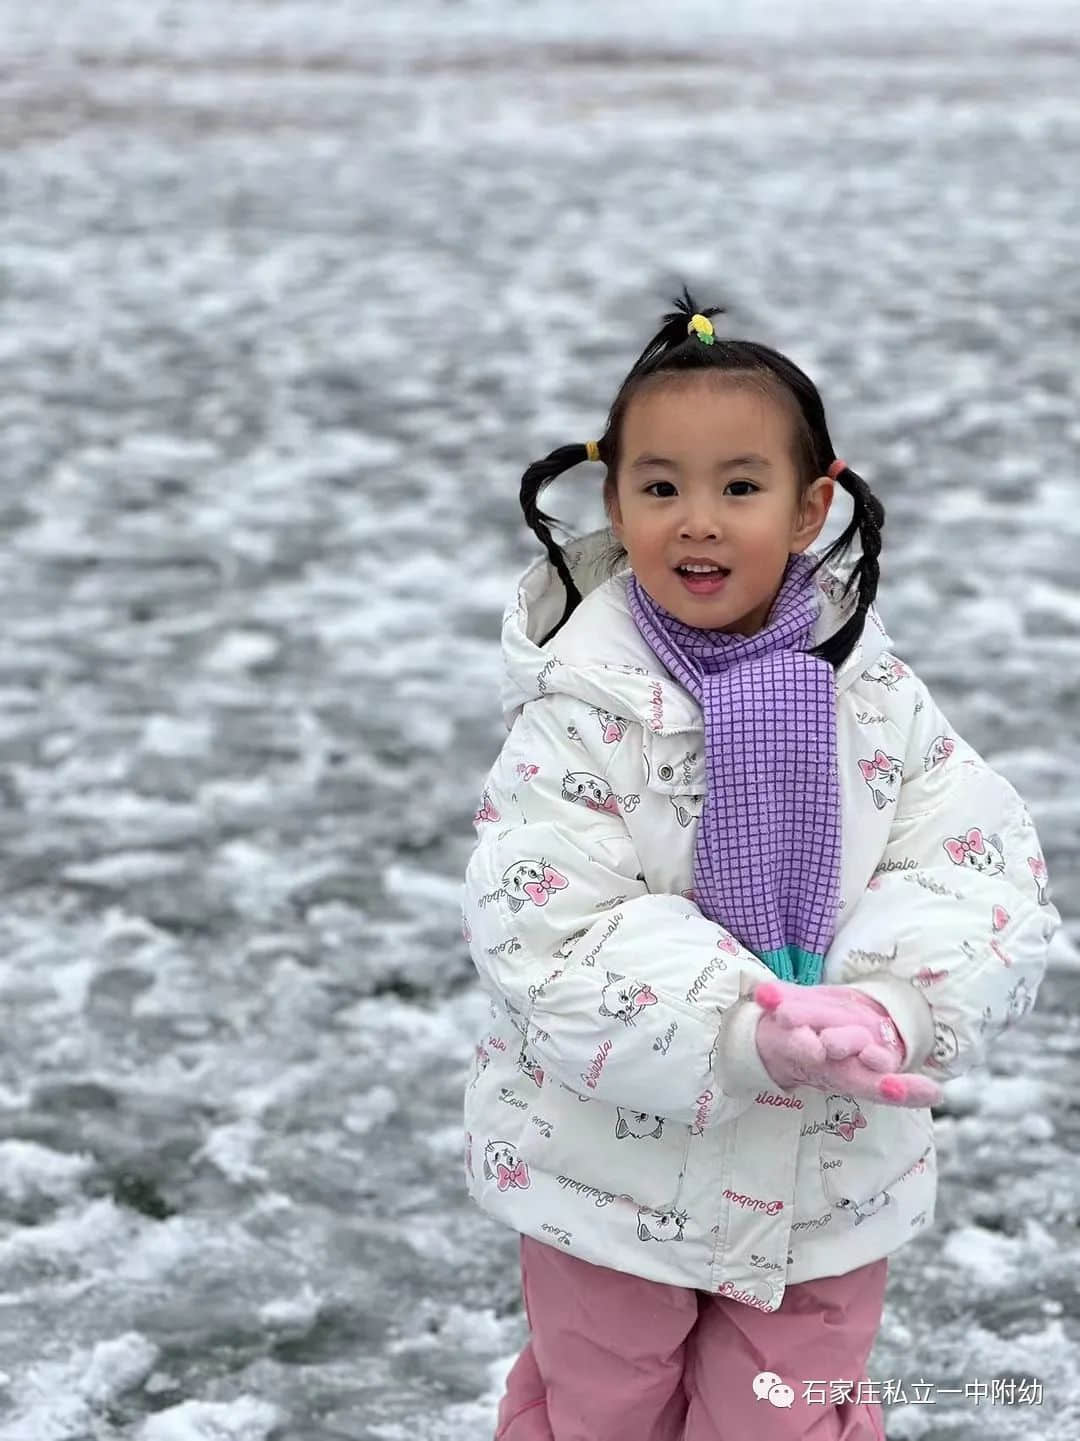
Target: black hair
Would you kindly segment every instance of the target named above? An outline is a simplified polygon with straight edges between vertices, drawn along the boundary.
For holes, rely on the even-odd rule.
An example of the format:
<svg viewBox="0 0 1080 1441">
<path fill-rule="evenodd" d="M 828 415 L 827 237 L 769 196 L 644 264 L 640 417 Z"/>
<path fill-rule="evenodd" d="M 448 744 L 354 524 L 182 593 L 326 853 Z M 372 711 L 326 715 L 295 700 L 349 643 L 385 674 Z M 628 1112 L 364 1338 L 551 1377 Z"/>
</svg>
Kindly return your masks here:
<svg viewBox="0 0 1080 1441">
<path fill-rule="evenodd" d="M 689 320 L 695 313 L 708 317 L 724 313 L 723 307 L 699 308 L 684 284 L 682 297 L 674 299 L 675 310 L 664 315 L 662 324 L 629 371 L 613 401 L 604 432 L 597 443 L 600 460 L 606 464 L 605 499 L 613 497 L 618 464 L 622 422 L 631 398 L 655 377 L 669 378 L 693 372 L 726 374 L 733 382 L 760 387 L 789 412 L 793 423 L 793 456 L 802 492 L 836 460 L 819 392 L 807 375 L 786 356 L 758 342 L 715 336 L 709 345 L 687 330 Z M 884 507 L 857 472 L 847 466 L 834 477 L 853 499 L 853 516 L 844 531 L 824 552 L 810 574 L 848 550 L 857 532 L 862 551 L 844 585 L 843 599 L 857 582 L 859 599 L 850 617 L 838 631 L 809 652 L 838 668 L 854 649 L 877 591 Z M 550 527 L 561 523 L 538 508 L 539 492 L 558 475 L 589 458 L 585 443 L 563 445 L 528 467 L 521 480 L 520 501 L 526 522 L 542 543 L 568 594 L 563 615 L 539 644 L 545 644 L 563 626 L 581 600 L 561 547 L 553 540 Z M 616 544 L 611 553 L 612 572 L 625 551 Z"/>
</svg>

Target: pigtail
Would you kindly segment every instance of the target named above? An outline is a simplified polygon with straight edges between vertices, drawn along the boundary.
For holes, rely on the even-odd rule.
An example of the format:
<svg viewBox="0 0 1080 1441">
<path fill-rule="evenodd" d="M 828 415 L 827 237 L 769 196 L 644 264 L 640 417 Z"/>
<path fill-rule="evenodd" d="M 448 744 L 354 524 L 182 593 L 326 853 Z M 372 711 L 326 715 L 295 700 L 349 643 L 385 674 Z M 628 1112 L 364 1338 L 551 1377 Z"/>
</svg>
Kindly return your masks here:
<svg viewBox="0 0 1080 1441">
<path fill-rule="evenodd" d="M 538 508 L 538 497 L 541 490 L 564 471 L 590 458 L 585 445 L 573 444 L 557 448 L 544 458 L 532 463 L 523 474 L 520 490 L 520 501 L 526 522 L 542 543 L 552 565 L 562 581 L 567 597 L 563 613 L 557 624 L 538 642 L 542 647 L 564 625 L 582 598 L 571 576 L 562 549 L 553 539 L 550 528 L 561 523 Z M 647 344 L 624 381 L 612 410 L 604 436 L 598 443 L 600 460 L 609 466 L 612 459 L 610 438 L 616 435 L 621 412 L 637 378 L 657 368 L 677 350 L 680 354 L 676 363 L 682 364 L 683 351 L 695 366 L 702 364 L 702 347 L 688 335 L 688 320 L 697 313 L 708 317 L 724 313 L 723 306 L 700 310 L 684 283 L 682 295 L 673 298 L 674 309 L 663 316 L 661 327 Z M 614 547 L 614 556 L 625 554 L 620 547 Z"/>
<path fill-rule="evenodd" d="M 585 443 L 574 443 L 557 448 L 544 458 L 532 463 L 523 474 L 520 489 L 520 502 L 526 522 L 543 544 L 552 565 L 561 579 L 567 595 L 565 609 L 559 621 L 538 643 L 541 647 L 561 628 L 582 598 L 572 578 L 562 550 L 552 537 L 551 526 L 561 526 L 557 518 L 547 515 L 539 508 L 538 499 L 541 490 L 566 470 L 589 459 Z"/>
<path fill-rule="evenodd" d="M 845 600 L 854 583 L 858 584 L 857 605 L 848 621 L 835 633 L 810 653 L 827 661 L 837 670 L 849 656 L 862 632 L 867 612 L 877 593 L 882 530 L 886 513 L 881 502 L 861 477 L 847 466 L 835 477 L 853 499 L 852 519 L 841 535 L 828 547 L 812 570 L 812 574 L 848 549 L 857 531 L 860 537 L 861 554 L 845 583 L 843 593 Z"/>
</svg>

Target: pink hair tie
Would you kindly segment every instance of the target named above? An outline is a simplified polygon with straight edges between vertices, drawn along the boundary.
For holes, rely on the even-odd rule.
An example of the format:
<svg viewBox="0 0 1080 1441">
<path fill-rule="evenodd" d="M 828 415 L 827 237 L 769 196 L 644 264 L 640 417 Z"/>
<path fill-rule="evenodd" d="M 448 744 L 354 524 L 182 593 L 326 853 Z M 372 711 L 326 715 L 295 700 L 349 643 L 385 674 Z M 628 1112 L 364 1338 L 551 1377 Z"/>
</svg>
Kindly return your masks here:
<svg viewBox="0 0 1080 1441">
<path fill-rule="evenodd" d="M 829 477 L 835 480 L 842 471 L 848 468 L 847 461 L 837 458 L 830 466 L 827 473 Z"/>
</svg>

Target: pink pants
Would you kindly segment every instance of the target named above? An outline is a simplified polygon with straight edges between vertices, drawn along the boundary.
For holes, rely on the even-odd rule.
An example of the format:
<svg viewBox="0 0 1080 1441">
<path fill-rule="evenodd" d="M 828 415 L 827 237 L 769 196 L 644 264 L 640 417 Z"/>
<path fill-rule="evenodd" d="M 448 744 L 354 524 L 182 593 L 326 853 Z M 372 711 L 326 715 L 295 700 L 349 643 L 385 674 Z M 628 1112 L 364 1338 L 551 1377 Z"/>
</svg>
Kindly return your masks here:
<svg viewBox="0 0 1080 1441">
<path fill-rule="evenodd" d="M 865 1381 L 865 1366 L 881 1321 L 888 1265 L 884 1258 L 846 1274 L 788 1285 L 779 1310 L 768 1313 L 714 1294 L 655 1282 L 582 1261 L 555 1247 L 521 1237 L 522 1289 L 531 1337 L 509 1372 L 498 1414 L 496 1441 L 740 1441 L 759 1434 L 773 1441 L 886 1441 L 880 1405 L 831 1400 L 828 1384 L 805 1400 L 806 1381 Z M 755 1395 L 754 1378 L 761 1372 L 775 1372 L 796 1394 L 790 1408 Z"/>
</svg>

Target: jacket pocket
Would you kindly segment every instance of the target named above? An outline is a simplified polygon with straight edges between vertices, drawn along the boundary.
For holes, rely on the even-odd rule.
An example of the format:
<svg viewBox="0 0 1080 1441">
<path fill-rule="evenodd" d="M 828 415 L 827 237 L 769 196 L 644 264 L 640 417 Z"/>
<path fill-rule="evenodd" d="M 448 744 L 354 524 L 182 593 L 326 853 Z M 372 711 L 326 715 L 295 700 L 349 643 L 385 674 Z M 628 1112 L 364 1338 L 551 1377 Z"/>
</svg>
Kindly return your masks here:
<svg viewBox="0 0 1080 1441">
<path fill-rule="evenodd" d="M 597 1193 L 593 1198 L 597 1205 L 609 1204 L 616 1197 L 629 1197 L 639 1205 L 658 1212 L 676 1210 L 682 1195 L 686 1162 L 691 1139 L 690 1127 L 656 1115 L 632 1111 L 579 1095 L 545 1074 L 519 1141 L 520 1151 L 530 1168 L 539 1168 L 556 1178 L 568 1191 L 581 1187 Z"/>
<path fill-rule="evenodd" d="M 933 1144 L 933 1120 L 929 1110 L 866 1104 L 865 1110 L 853 1097 L 835 1094 L 825 1097 L 825 1120 L 819 1136 L 822 1184 L 828 1204 L 852 1211 L 856 1223 L 889 1202 L 889 1189 Z"/>
</svg>

